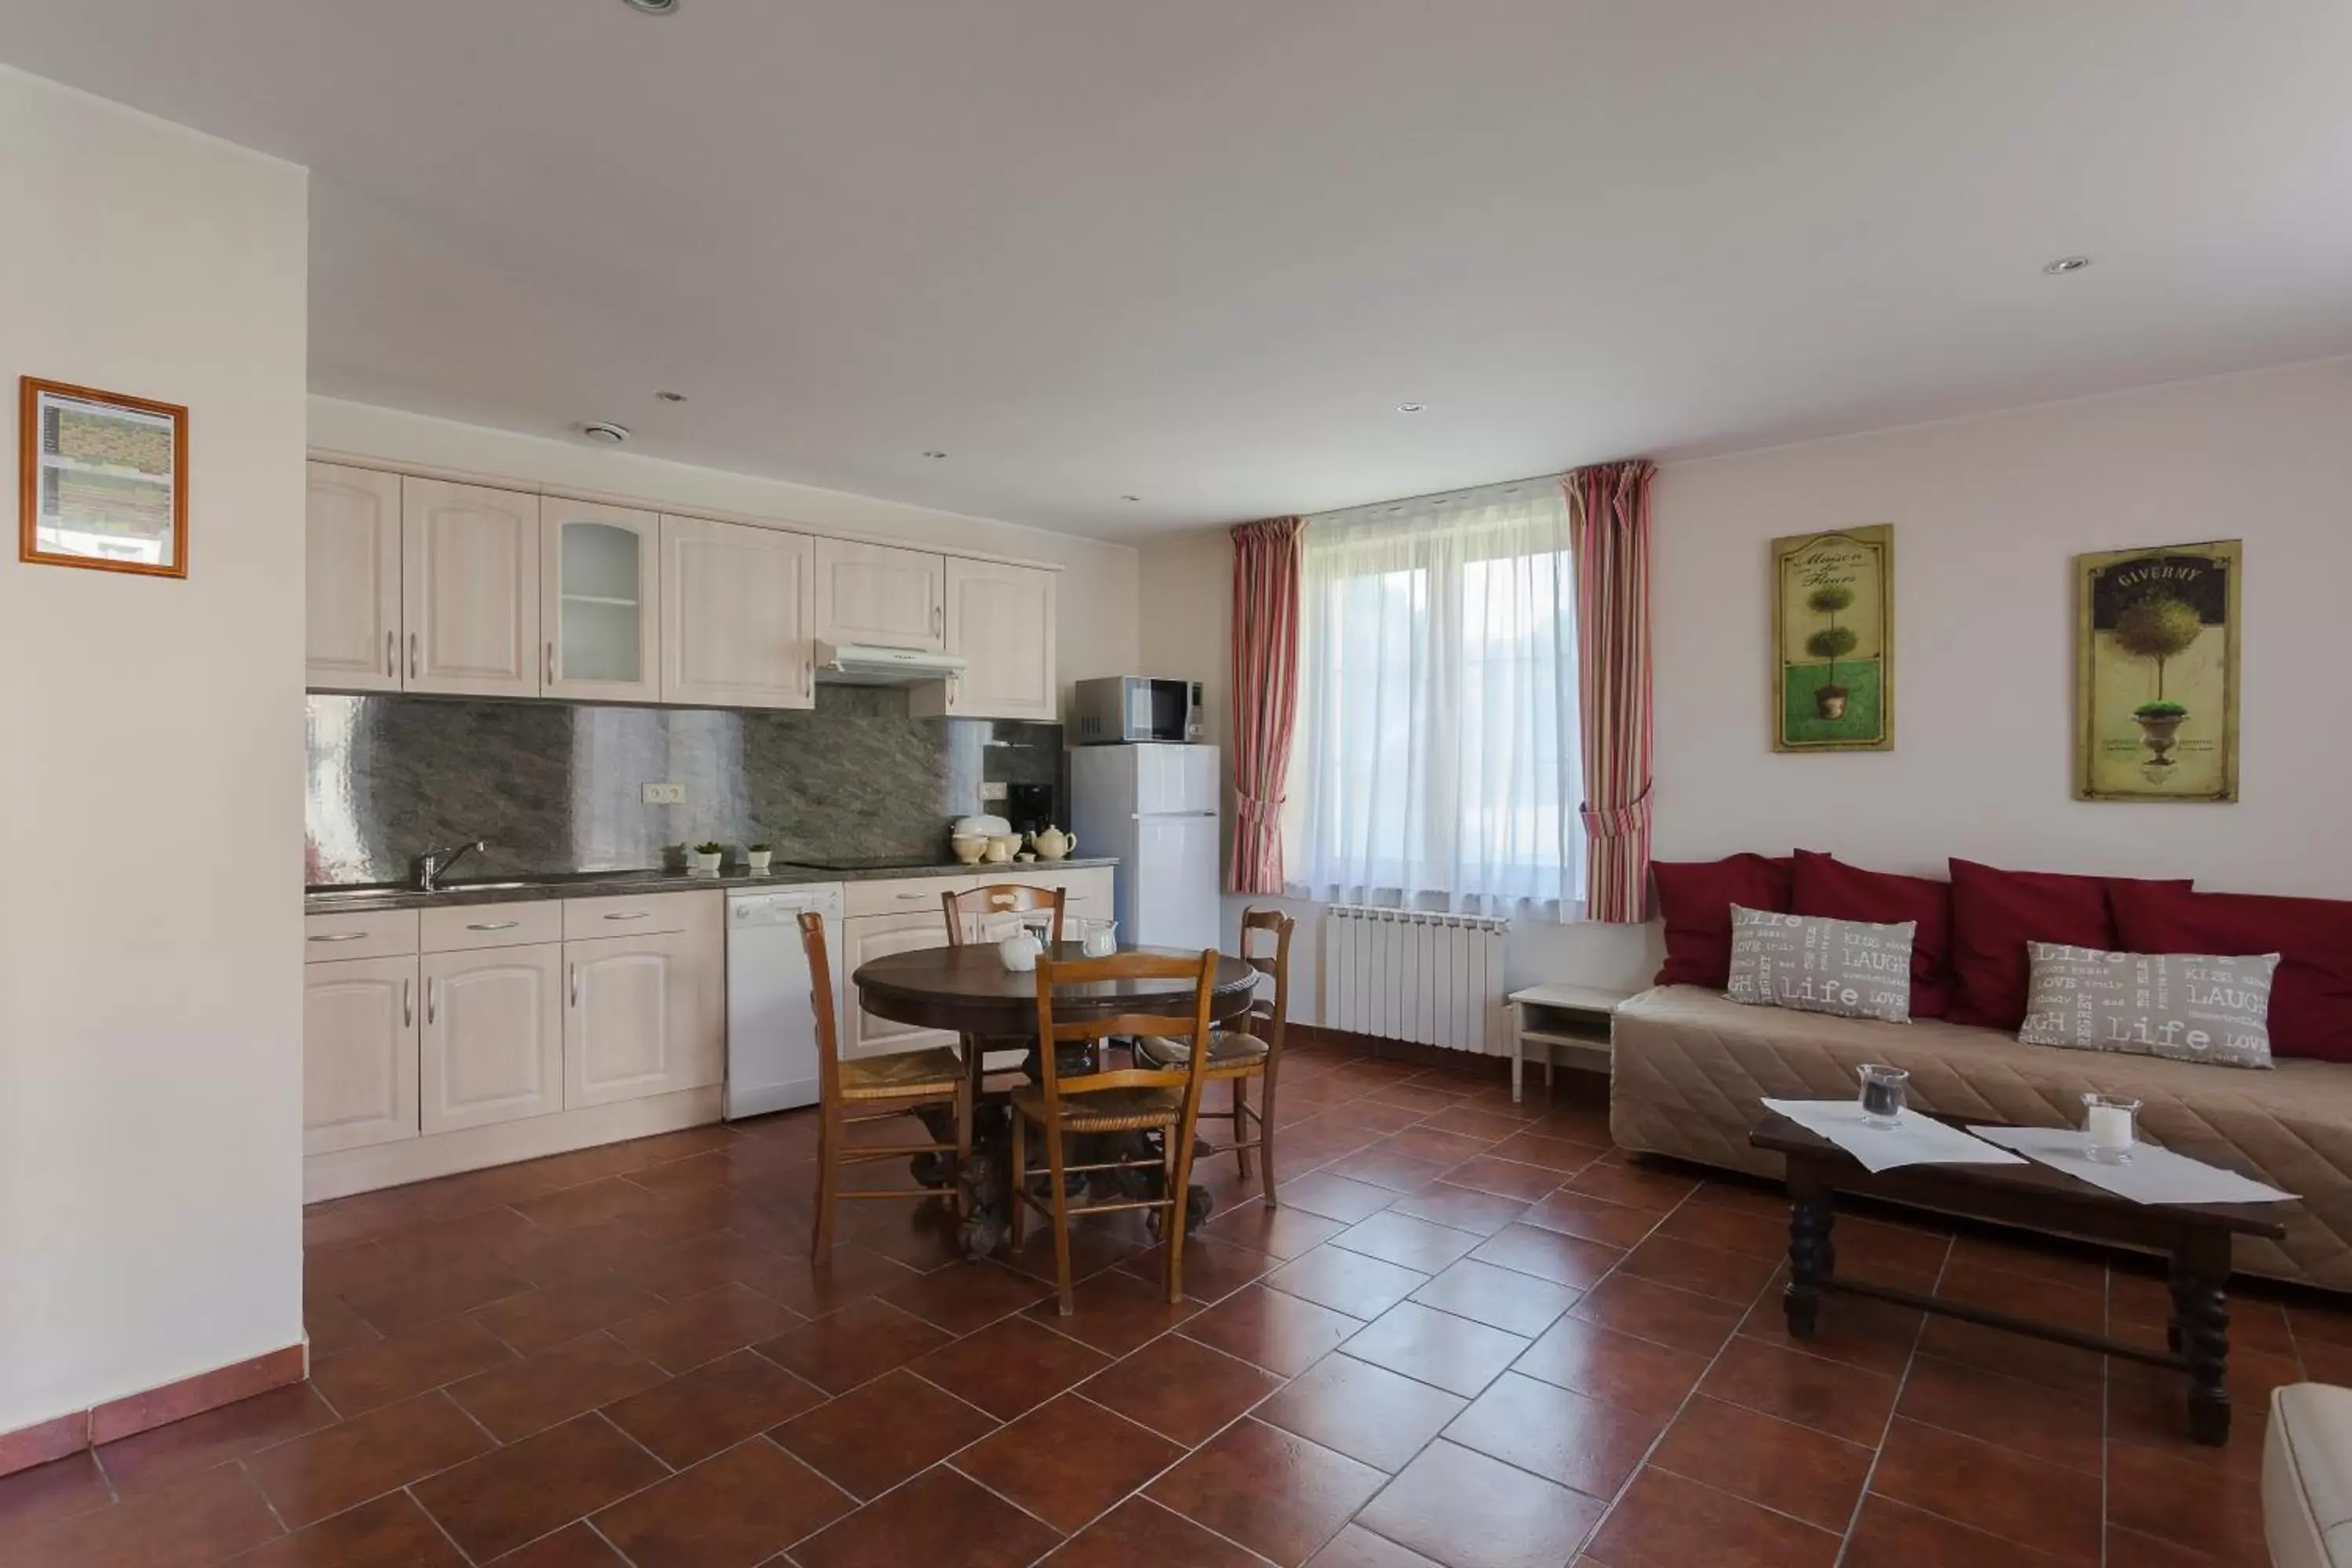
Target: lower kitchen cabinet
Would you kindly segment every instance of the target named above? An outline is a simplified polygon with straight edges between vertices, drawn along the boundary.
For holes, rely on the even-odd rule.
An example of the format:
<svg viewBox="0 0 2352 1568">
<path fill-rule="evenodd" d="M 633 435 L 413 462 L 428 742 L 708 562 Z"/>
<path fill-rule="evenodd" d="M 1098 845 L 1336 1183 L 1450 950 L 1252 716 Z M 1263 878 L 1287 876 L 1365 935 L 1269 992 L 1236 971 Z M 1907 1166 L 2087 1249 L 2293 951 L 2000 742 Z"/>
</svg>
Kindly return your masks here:
<svg viewBox="0 0 2352 1568">
<path fill-rule="evenodd" d="M 930 909 L 854 917 L 843 921 L 842 952 L 835 967 L 845 980 L 862 964 L 888 954 L 946 946 L 948 940 L 943 909 L 934 894 Z M 866 1014 L 855 1002 L 855 986 L 844 985 L 848 999 L 841 1024 L 841 1052 L 845 1058 L 877 1056 L 956 1043 L 952 1032 L 918 1027 Z"/>
<path fill-rule="evenodd" d="M 724 1076 L 723 995 L 711 942 L 697 932 L 677 932 L 571 942 L 564 945 L 566 999 L 563 1027 L 563 1105 L 568 1110 L 719 1083 Z"/>
<path fill-rule="evenodd" d="M 554 1112 L 563 1108 L 562 950 L 557 943 L 425 954 L 417 963 L 424 1001 L 418 1059 L 421 1131 L 427 1135 Z"/>
<path fill-rule="evenodd" d="M 304 966 L 304 1153 L 315 1154 L 413 1138 L 419 1134 L 417 985 L 416 959 L 405 955 L 315 963 Z"/>
</svg>

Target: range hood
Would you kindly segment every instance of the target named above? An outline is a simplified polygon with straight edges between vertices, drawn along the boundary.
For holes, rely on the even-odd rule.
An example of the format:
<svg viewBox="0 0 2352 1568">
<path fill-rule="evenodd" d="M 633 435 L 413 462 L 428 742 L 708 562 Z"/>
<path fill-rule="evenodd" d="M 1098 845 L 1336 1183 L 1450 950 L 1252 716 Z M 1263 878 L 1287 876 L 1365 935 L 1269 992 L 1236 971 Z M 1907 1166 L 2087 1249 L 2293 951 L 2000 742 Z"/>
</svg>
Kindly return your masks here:
<svg viewBox="0 0 2352 1568">
<path fill-rule="evenodd" d="M 963 673 L 967 662 L 961 656 L 877 645 L 835 644 L 820 640 L 814 646 L 815 675 L 821 682 L 853 685 L 901 685 L 940 680 Z"/>
</svg>

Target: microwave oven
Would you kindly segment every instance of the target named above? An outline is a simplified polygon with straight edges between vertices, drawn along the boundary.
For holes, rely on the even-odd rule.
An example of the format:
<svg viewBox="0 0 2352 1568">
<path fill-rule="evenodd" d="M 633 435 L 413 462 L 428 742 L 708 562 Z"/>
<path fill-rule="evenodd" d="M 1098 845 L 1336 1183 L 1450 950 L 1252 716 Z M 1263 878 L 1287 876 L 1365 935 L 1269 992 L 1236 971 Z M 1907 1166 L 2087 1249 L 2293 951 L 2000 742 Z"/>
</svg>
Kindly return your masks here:
<svg viewBox="0 0 2352 1568">
<path fill-rule="evenodd" d="M 1075 700 L 1069 720 L 1070 743 L 1084 745 L 1147 742 L 1194 743 L 1205 740 L 1202 682 L 1129 676 L 1077 680 L 1075 684 Z"/>
</svg>

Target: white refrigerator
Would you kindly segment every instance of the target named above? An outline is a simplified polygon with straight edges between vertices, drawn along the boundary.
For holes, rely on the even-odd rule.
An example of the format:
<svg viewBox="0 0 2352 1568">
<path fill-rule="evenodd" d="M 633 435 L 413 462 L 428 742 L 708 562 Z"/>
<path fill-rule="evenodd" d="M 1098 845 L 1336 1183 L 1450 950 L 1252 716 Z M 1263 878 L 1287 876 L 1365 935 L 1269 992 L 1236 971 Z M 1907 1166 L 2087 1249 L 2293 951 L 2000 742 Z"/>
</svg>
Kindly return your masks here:
<svg viewBox="0 0 2352 1568">
<path fill-rule="evenodd" d="M 1194 951 L 1221 946 L 1220 752 L 1214 746 L 1174 743 L 1139 743 L 1077 747 L 1070 752 L 1072 817 L 1080 856 L 1116 856 L 1115 908 L 1120 942 Z"/>
</svg>

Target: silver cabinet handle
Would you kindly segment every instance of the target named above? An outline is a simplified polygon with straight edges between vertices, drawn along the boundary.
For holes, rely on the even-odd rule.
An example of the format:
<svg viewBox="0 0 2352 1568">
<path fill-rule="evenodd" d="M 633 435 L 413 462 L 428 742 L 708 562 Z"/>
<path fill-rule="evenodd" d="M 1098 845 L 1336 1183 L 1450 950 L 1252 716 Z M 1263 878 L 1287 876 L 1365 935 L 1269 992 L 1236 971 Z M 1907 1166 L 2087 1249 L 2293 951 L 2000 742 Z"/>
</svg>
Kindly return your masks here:
<svg viewBox="0 0 2352 1568">
<path fill-rule="evenodd" d="M 580 1003 L 580 974 L 578 963 L 573 963 L 570 966 L 570 1005 L 576 1008 Z"/>
<path fill-rule="evenodd" d="M 893 896 L 898 900 L 903 901 L 924 901 L 929 900 L 929 895 L 923 892 L 903 892 Z"/>
<path fill-rule="evenodd" d="M 649 911 L 635 911 L 606 913 L 602 918 L 612 921 L 625 921 L 646 919 Z"/>
<path fill-rule="evenodd" d="M 397 679 L 399 674 L 398 666 L 397 646 L 398 635 L 394 630 L 387 628 L 386 638 L 387 677 Z"/>
<path fill-rule="evenodd" d="M 943 605 L 935 599 L 932 605 L 931 617 L 932 631 L 934 636 L 943 636 Z"/>
<path fill-rule="evenodd" d="M 409 668 L 409 676 L 413 679 L 419 675 L 419 657 L 418 634 L 413 631 L 408 634 Z"/>
<path fill-rule="evenodd" d="M 312 942 L 341 942 L 364 940 L 372 933 L 362 931 L 331 933 L 310 934 L 306 939 Z"/>
<path fill-rule="evenodd" d="M 427 983 L 425 991 L 426 1002 L 425 1020 L 428 1026 L 437 1023 L 438 1005 L 441 983 L 437 979 Z"/>
<path fill-rule="evenodd" d="M 511 920 L 483 922 L 469 922 L 467 929 L 480 931 L 495 931 L 513 929 L 520 925 L 520 921 Z"/>
<path fill-rule="evenodd" d="M 414 997 L 415 980 L 404 978 L 403 984 L 403 1028 L 413 1026 L 415 1022 Z"/>
<path fill-rule="evenodd" d="M 544 685 L 551 689 L 554 687 L 557 680 L 555 662 L 555 643 L 551 640 L 545 645 L 545 666 Z"/>
<path fill-rule="evenodd" d="M 804 668 L 804 693 L 813 700 L 814 681 L 814 666 L 813 658 Z"/>
</svg>

